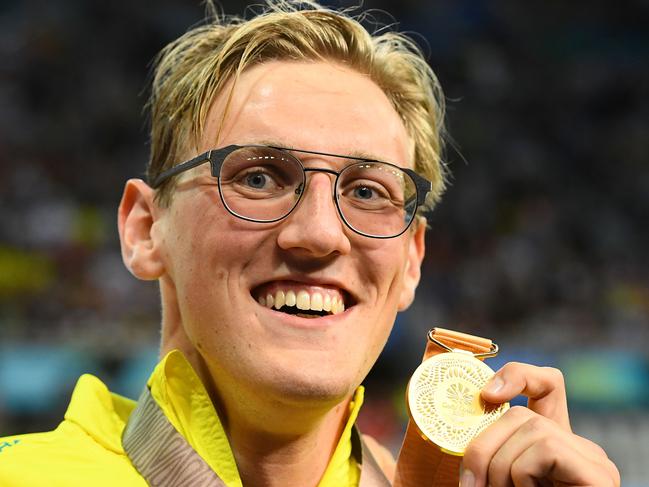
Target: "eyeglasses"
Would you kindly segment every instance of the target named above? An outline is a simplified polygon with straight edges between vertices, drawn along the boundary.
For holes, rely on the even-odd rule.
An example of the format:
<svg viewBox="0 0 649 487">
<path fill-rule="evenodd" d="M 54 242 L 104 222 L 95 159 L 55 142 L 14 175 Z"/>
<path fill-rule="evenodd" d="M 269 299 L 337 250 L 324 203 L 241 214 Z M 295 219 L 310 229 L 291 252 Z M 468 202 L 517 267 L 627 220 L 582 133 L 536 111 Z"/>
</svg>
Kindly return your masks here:
<svg viewBox="0 0 649 487">
<path fill-rule="evenodd" d="M 342 221 L 354 232 L 371 238 L 393 238 L 405 232 L 412 222 L 419 206 L 423 205 L 432 184 L 413 170 L 382 161 L 310 151 L 258 145 L 230 145 L 225 147 L 208 151 L 163 172 L 153 181 L 152 187 L 157 188 L 165 181 L 178 174 L 208 162 L 211 166 L 211 174 L 218 179 L 219 194 L 225 208 L 233 215 L 244 220 L 261 223 L 273 223 L 287 217 L 298 205 L 305 191 L 307 172 L 322 172 L 334 175 L 333 198 Z M 354 161 L 338 172 L 328 168 L 305 167 L 293 153 L 313 154 L 346 159 Z"/>
</svg>

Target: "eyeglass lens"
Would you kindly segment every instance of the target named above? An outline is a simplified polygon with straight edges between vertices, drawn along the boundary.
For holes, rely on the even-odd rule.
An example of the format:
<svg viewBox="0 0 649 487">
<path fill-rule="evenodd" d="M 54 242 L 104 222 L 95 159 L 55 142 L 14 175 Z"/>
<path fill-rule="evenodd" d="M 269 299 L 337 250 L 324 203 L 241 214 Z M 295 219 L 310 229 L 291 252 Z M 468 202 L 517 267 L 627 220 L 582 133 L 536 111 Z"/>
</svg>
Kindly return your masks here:
<svg viewBox="0 0 649 487">
<path fill-rule="evenodd" d="M 223 162 L 219 177 L 219 185 L 223 201 L 230 211 L 243 218 L 261 222 L 276 221 L 286 216 L 296 207 L 305 186 L 305 173 L 299 160 L 287 152 L 269 147 L 242 147 L 229 154 Z M 336 201 L 341 215 L 347 224 L 356 231 L 371 236 L 389 237 L 402 233 L 414 216 L 417 204 L 415 183 L 409 175 L 392 164 L 377 162 L 358 162 L 345 167 L 338 177 L 335 192 Z"/>
</svg>

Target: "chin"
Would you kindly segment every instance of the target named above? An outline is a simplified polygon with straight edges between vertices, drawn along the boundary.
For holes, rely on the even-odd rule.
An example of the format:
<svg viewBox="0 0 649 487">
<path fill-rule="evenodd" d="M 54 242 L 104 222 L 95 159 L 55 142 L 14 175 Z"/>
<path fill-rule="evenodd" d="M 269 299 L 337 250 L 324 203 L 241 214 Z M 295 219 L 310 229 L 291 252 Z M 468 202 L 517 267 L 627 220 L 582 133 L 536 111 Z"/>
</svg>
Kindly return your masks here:
<svg viewBox="0 0 649 487">
<path fill-rule="evenodd" d="M 361 382 L 348 377 L 336 377 L 321 369 L 314 373 L 309 373 L 305 370 L 293 371 L 283 375 L 278 379 L 272 380 L 269 386 L 273 391 L 276 398 L 283 402 L 317 405 L 332 407 L 350 397 Z"/>
</svg>

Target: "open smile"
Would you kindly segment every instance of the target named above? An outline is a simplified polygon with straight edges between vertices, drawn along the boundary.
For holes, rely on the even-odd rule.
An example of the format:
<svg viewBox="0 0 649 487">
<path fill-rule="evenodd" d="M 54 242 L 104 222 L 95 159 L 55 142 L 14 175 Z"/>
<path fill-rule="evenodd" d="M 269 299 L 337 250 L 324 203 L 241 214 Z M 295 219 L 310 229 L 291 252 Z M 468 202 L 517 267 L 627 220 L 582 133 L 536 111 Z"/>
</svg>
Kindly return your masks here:
<svg viewBox="0 0 649 487">
<path fill-rule="evenodd" d="M 334 286 L 314 285 L 291 281 L 274 281 L 254 288 L 252 294 L 259 304 L 267 308 L 290 314 L 308 318 L 315 318 L 339 314 L 355 304 L 351 294 L 344 290 Z"/>
</svg>

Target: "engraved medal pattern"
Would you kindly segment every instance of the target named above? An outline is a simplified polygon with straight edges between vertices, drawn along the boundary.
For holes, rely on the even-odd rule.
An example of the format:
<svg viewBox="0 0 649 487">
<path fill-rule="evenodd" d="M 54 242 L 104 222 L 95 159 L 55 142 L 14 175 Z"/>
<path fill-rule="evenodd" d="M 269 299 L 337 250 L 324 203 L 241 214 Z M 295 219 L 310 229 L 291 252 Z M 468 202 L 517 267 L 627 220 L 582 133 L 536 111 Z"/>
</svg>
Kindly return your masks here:
<svg viewBox="0 0 649 487">
<path fill-rule="evenodd" d="M 416 369 L 409 383 L 407 397 L 409 409 L 413 420 L 423 435 L 448 453 L 455 455 L 463 455 L 467 445 L 475 436 L 501 416 L 510 407 L 507 403 L 499 405 L 486 404 L 480 397 L 480 390 L 494 374 L 488 366 L 471 355 L 455 352 L 438 354 L 426 360 Z"/>
</svg>

